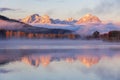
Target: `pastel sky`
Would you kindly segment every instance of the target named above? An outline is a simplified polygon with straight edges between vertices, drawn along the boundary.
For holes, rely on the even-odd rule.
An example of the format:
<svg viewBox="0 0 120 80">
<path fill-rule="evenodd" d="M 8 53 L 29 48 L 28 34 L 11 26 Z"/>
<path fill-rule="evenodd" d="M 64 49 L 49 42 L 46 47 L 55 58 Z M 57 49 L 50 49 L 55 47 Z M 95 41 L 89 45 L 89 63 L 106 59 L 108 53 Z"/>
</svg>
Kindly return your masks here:
<svg viewBox="0 0 120 80">
<path fill-rule="evenodd" d="M 8 17 L 17 19 L 20 18 L 24 18 L 24 17 L 29 15 L 36 14 L 36 13 L 41 15 L 48 14 L 51 18 L 55 18 L 55 19 L 59 18 L 62 19 L 66 19 L 70 17 L 77 19 L 78 19 L 84 15 L 88 13 L 94 14 L 94 15 L 98 16 L 101 20 L 106 21 L 115 21 L 120 22 L 120 4 L 119 6 L 120 0 L 0 0 L 0 14 L 3 15 L 8 16 Z"/>
</svg>

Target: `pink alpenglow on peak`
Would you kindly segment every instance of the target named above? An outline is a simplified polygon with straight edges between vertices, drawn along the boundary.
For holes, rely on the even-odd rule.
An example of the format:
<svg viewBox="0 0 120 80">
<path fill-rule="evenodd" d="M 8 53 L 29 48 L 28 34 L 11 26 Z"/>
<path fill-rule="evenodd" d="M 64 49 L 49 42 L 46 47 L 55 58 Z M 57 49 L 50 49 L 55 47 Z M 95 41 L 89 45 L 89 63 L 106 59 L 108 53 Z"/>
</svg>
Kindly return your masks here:
<svg viewBox="0 0 120 80">
<path fill-rule="evenodd" d="M 28 16 L 25 18 L 21 19 L 21 22 L 28 23 L 32 23 L 36 21 L 37 20 L 41 19 L 41 18 L 38 14 L 35 14 Z"/>
<path fill-rule="evenodd" d="M 35 14 L 31 15 L 25 18 L 21 19 L 21 22 L 28 23 L 35 23 L 46 24 L 50 24 L 51 22 L 50 17 L 47 15 L 39 16 L 38 14 Z"/>
<path fill-rule="evenodd" d="M 77 24 L 92 23 L 101 23 L 102 22 L 98 17 L 91 14 L 88 14 L 84 16 L 78 20 Z"/>
<path fill-rule="evenodd" d="M 50 17 L 47 15 L 45 15 L 41 17 L 40 23 L 43 24 L 50 24 L 51 22 Z"/>
<path fill-rule="evenodd" d="M 65 21 L 71 22 L 75 20 L 73 18 L 69 18 Z"/>
</svg>

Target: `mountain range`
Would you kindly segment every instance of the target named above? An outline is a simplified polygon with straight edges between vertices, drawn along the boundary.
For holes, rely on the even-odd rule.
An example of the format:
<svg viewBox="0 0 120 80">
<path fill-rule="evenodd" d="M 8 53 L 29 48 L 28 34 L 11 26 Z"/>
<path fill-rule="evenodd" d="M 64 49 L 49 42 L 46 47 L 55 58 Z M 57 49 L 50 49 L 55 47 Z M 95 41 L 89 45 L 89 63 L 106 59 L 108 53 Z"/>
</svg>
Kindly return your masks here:
<svg viewBox="0 0 120 80">
<path fill-rule="evenodd" d="M 10 30 L 15 31 L 19 31 L 27 33 L 31 33 L 36 34 L 34 33 L 48 34 L 68 34 L 72 33 L 72 31 L 67 29 L 63 29 L 59 28 L 61 29 L 55 29 L 57 28 L 50 29 L 46 27 L 40 27 L 28 24 L 29 23 L 25 23 L 14 19 L 10 19 L 4 16 L 0 15 L 0 30 L 8 30 L 9 31 Z M 43 21 L 44 23 L 44 20 Z"/>
<path fill-rule="evenodd" d="M 113 23 L 102 23 L 104 22 L 97 17 L 97 16 L 90 14 L 88 14 L 82 17 L 78 20 L 72 19 L 74 18 L 69 18 L 65 20 L 55 19 L 50 18 L 48 15 L 45 15 L 41 16 L 38 14 L 34 14 L 32 15 L 31 15 L 19 20 L 11 19 L 8 18 L 4 16 L 0 16 L 0 29 L 19 29 L 25 27 L 23 28 L 28 27 L 39 27 L 39 30 L 42 26 L 42 28 L 53 29 L 57 29 L 68 30 L 73 31 L 78 34 L 85 35 L 91 34 L 95 31 L 99 31 L 100 33 L 104 33 L 108 32 L 112 30 L 120 30 L 120 25 L 117 25 Z"/>
<path fill-rule="evenodd" d="M 101 23 L 102 22 L 98 17 L 91 14 L 88 14 L 84 16 L 78 20 L 74 20 L 73 18 L 69 18 L 65 20 L 55 19 L 50 18 L 48 15 L 45 15 L 41 16 L 38 14 L 35 14 L 28 16 L 20 20 L 22 22 L 26 23 L 30 24 L 28 23 L 33 23 L 46 24 L 77 24 L 90 23 Z"/>
<path fill-rule="evenodd" d="M 46 24 L 72 24 L 78 21 L 76 20 L 75 20 L 72 18 L 68 18 L 67 20 L 53 19 L 51 18 L 47 15 L 40 16 L 39 14 L 35 14 L 28 16 L 22 19 L 19 20 L 22 22 L 30 24 L 28 23 L 30 23 L 34 24 L 33 23 Z"/>
</svg>

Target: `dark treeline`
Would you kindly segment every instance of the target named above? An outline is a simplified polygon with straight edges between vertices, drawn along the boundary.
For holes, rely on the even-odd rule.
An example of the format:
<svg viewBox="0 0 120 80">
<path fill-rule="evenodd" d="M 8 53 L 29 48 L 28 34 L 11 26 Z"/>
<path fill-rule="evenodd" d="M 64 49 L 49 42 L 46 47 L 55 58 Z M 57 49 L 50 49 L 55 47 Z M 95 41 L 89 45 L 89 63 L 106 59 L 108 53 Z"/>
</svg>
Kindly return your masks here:
<svg viewBox="0 0 120 80">
<path fill-rule="evenodd" d="M 73 33 L 68 30 L 62 30 L 58 29 L 60 30 L 56 29 L 55 30 L 51 29 L 52 30 L 41 29 L 41 32 L 38 28 L 38 32 L 37 29 L 34 33 L 33 30 L 29 29 L 25 30 L 26 29 L 22 30 L 7 30 L 1 29 L 0 32 L 0 39 L 7 39 L 16 38 L 20 39 L 24 38 L 31 39 L 45 39 L 43 38 L 50 39 L 79 39 L 81 38 L 80 35 L 76 34 Z M 99 33 L 101 32 L 95 31 L 91 36 L 87 36 L 86 38 L 87 40 L 92 39 L 102 40 L 109 41 L 120 41 L 120 31 L 111 31 L 107 33 L 101 34 Z"/>
<path fill-rule="evenodd" d="M 0 38 L 2 39 L 6 37 L 6 30 L 0 30 Z"/>
<path fill-rule="evenodd" d="M 95 33 L 94 31 L 92 35 L 86 37 L 86 39 L 94 39 L 108 41 L 120 41 L 120 31 L 111 31 L 107 33 L 101 34 L 99 33 L 101 32 L 95 31 Z"/>
<path fill-rule="evenodd" d="M 102 39 L 108 41 L 120 41 L 120 31 L 111 31 L 109 32 L 101 35 L 101 37 Z"/>
<path fill-rule="evenodd" d="M 0 30 L 0 38 L 3 39 L 20 38 L 19 39 L 25 38 L 30 39 L 39 39 L 43 38 L 52 39 L 57 39 L 55 38 L 62 39 L 66 38 L 71 39 L 76 39 L 81 37 L 79 35 L 70 33 L 71 32 L 62 31 L 58 30 L 60 31 L 55 30 L 51 33 L 50 34 L 51 30 L 50 32 L 45 32 L 44 30 L 44 33 L 40 32 L 34 32 L 27 30 L 28 31 L 16 30 Z"/>
</svg>

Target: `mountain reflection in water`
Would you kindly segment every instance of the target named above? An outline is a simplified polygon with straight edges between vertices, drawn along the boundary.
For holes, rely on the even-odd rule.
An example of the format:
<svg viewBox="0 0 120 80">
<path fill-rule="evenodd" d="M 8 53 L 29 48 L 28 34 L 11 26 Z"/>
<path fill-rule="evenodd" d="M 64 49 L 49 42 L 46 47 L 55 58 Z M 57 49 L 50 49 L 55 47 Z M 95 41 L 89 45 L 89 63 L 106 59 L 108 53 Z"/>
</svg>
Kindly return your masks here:
<svg viewBox="0 0 120 80">
<path fill-rule="evenodd" d="M 33 80 L 33 79 L 35 76 L 39 78 L 38 73 L 40 73 L 39 71 L 41 71 L 41 77 L 42 79 L 47 80 L 62 80 L 60 79 L 67 80 L 74 80 L 74 79 L 78 80 L 82 78 L 85 80 L 88 80 L 89 78 L 93 80 L 119 80 L 120 78 L 118 75 L 120 75 L 120 71 L 119 66 L 120 68 L 120 61 L 119 63 L 120 57 L 120 51 L 117 49 L 92 49 L 84 50 L 72 49 L 74 50 L 68 49 L 40 49 L 42 50 L 34 49 L 18 49 L 14 50 L 14 49 L 9 50 L 3 49 L 5 50 L 0 50 L 0 78 L 1 76 L 0 80 L 9 80 L 7 79 L 2 78 L 1 75 L 3 73 L 10 74 L 8 75 L 10 79 L 16 80 L 25 79 Z M 13 66 L 14 64 L 14 67 L 17 66 L 21 67 L 23 65 L 31 71 L 31 68 L 29 67 L 34 67 L 33 72 L 26 71 L 23 67 L 24 73 L 28 73 L 23 75 L 22 74 L 23 78 L 14 78 L 16 79 L 10 78 L 10 75 L 15 76 L 16 74 L 13 75 L 15 69 L 9 70 L 8 66 Z M 17 73 L 19 74 L 23 73 L 18 71 Z M 54 72 L 54 70 L 56 70 L 59 72 Z M 55 78 L 53 77 L 53 75 L 57 77 Z M 53 71 L 53 72 L 51 71 L 52 69 Z M 13 73 L 11 74 L 8 73 Z M 33 75 L 36 74 L 38 75 Z M 87 75 L 86 77 L 84 76 Z M 27 77 L 30 76 L 29 78 Z M 35 69 L 35 73 L 34 71 Z M 48 74 L 49 76 L 47 76 Z M 50 76 L 51 74 L 52 76 Z M 18 65 L 15 65 L 16 64 Z M 42 74 L 43 73 L 45 74 Z M 71 77 L 68 77 L 69 76 Z M 33 78 L 30 78 L 31 77 Z M 46 78 L 47 77 L 49 78 Z"/>
<path fill-rule="evenodd" d="M 90 67 L 98 63 L 99 63 L 99 61 L 103 58 L 110 58 L 116 55 L 119 55 L 118 53 L 120 52 L 118 51 L 114 51 L 114 50 L 109 53 L 108 54 L 108 50 L 85 50 L 87 51 L 81 50 L 63 50 L 65 49 L 61 50 L 39 50 L 35 49 L 34 51 L 34 49 L 32 50 L 26 49 L 28 50 L 21 50 L 17 49 L 19 50 L 0 50 L 0 65 L 4 65 L 4 64 L 16 61 L 20 61 L 25 63 L 29 65 L 39 67 L 40 65 L 44 66 L 48 66 L 50 63 L 55 61 L 56 62 L 64 61 L 70 63 L 74 63 L 75 61 L 79 61 L 87 67 Z M 115 52 L 117 53 L 114 53 Z"/>
</svg>

